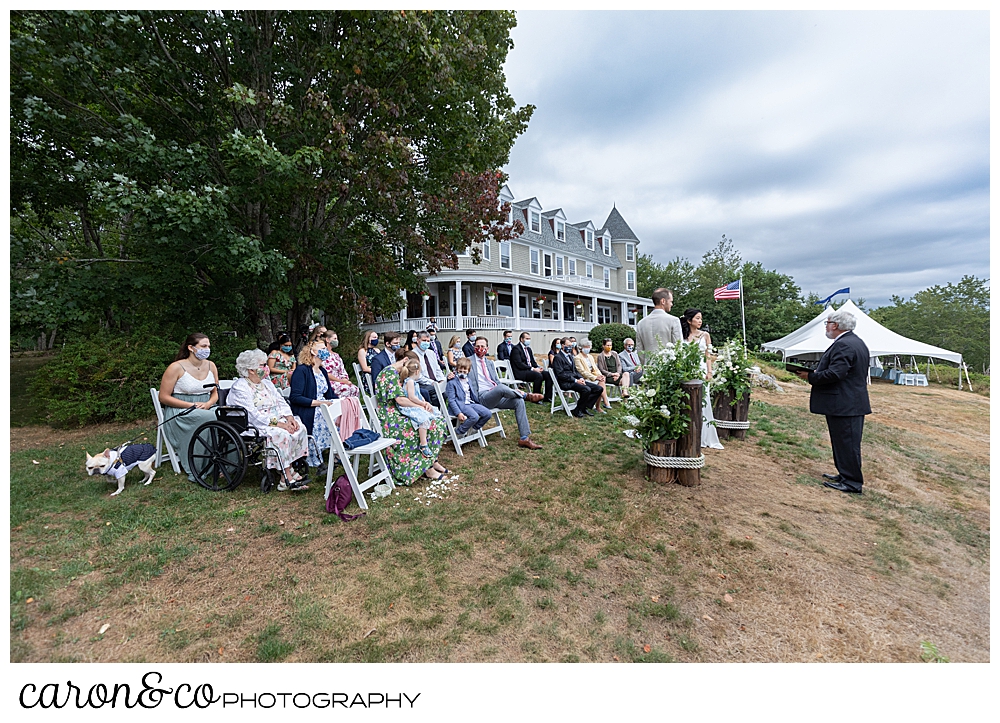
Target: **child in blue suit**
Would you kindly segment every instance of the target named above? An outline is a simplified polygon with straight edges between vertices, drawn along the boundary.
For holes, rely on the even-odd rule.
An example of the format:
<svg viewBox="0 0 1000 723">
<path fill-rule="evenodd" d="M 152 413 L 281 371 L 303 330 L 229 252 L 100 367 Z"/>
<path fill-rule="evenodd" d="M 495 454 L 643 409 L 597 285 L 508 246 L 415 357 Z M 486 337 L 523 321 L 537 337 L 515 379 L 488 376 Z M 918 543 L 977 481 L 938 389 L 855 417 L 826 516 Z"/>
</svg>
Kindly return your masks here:
<svg viewBox="0 0 1000 723">
<path fill-rule="evenodd" d="M 478 431 L 489 422 L 492 415 L 488 408 L 480 404 L 477 392 L 471 386 L 468 381 L 468 375 L 471 368 L 470 358 L 462 357 L 456 363 L 456 376 L 448 381 L 446 394 L 450 413 L 456 415 L 460 424 L 456 431 L 459 436 L 465 436 L 471 430 Z"/>
</svg>

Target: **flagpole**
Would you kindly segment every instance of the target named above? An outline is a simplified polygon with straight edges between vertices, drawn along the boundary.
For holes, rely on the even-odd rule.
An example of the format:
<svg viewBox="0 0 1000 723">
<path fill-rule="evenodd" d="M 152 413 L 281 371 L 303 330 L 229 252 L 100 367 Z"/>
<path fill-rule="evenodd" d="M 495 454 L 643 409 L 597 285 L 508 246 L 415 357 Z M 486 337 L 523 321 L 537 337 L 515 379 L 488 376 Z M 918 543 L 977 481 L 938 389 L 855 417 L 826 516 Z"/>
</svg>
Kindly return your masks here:
<svg viewBox="0 0 1000 723">
<path fill-rule="evenodd" d="M 744 345 L 745 357 L 747 352 L 747 342 L 745 320 L 744 295 L 744 288 L 742 274 L 740 274 L 740 290 L 741 312 L 742 325 L 744 341 Z"/>
</svg>

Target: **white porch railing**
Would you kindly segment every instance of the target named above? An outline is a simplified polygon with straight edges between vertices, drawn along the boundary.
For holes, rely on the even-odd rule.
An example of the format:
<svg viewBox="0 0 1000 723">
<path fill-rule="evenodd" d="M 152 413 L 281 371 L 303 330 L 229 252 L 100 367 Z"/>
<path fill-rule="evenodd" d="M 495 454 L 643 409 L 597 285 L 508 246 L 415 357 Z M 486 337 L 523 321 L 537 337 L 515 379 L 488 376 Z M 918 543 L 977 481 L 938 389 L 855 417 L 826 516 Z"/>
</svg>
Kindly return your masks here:
<svg viewBox="0 0 1000 723">
<path fill-rule="evenodd" d="M 451 331 L 472 328 L 478 330 L 502 330 L 519 328 L 528 331 L 545 331 L 588 332 L 597 324 L 593 322 L 581 321 L 566 321 L 521 317 L 518 324 L 513 316 L 446 316 L 435 318 L 440 331 Z M 431 320 L 425 316 L 403 320 L 387 321 L 363 325 L 364 331 L 375 331 L 381 333 L 388 331 L 405 331 L 410 329 L 423 330 Z"/>
</svg>

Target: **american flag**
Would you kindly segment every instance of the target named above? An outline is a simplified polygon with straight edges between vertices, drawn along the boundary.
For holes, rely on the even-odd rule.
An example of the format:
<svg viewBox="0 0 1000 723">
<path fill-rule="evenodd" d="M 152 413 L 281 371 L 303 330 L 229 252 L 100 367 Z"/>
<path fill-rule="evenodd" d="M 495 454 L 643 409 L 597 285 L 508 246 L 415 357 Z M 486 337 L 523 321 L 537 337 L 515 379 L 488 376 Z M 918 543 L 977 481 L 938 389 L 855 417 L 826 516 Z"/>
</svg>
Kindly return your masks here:
<svg viewBox="0 0 1000 723">
<path fill-rule="evenodd" d="M 740 281 L 736 280 L 714 290 L 714 299 L 719 300 L 736 299 L 740 298 Z"/>
</svg>

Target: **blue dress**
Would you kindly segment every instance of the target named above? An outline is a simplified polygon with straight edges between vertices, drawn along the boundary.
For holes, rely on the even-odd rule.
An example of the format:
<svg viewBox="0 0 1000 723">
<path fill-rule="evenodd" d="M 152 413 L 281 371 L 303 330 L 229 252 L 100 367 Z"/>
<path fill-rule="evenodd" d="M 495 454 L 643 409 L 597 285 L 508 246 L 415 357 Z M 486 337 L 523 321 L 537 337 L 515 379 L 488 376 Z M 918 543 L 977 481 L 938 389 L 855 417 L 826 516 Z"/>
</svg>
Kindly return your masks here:
<svg viewBox="0 0 1000 723">
<path fill-rule="evenodd" d="M 325 416 L 321 413 L 317 413 L 314 418 L 312 440 L 309 445 L 308 458 L 307 462 L 310 467 L 320 467 L 324 462 L 322 451 L 329 449 L 332 443 L 331 432 L 327 425 Z M 317 399 L 323 399 L 328 387 L 325 374 L 320 370 L 312 370 L 316 381 Z"/>
<path fill-rule="evenodd" d="M 441 415 L 436 409 L 429 411 L 421 407 L 411 406 L 398 406 L 398 411 L 409 419 L 414 429 L 418 429 L 421 427 L 427 428 L 432 420 L 438 419 Z M 404 383 L 404 387 L 408 397 L 414 390 L 414 380 L 411 378 Z"/>
</svg>

